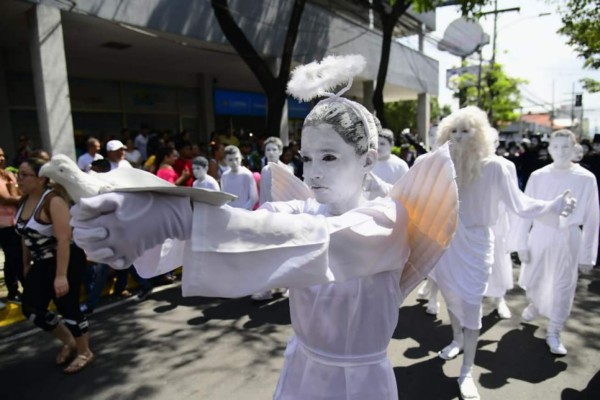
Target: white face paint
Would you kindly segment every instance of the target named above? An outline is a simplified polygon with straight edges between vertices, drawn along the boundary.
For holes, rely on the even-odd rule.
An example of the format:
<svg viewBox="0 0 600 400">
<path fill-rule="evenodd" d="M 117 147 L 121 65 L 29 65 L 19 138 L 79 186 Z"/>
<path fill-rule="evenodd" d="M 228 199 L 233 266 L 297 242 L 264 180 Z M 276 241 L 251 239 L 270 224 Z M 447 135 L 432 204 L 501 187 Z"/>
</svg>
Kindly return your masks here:
<svg viewBox="0 0 600 400">
<path fill-rule="evenodd" d="M 282 156 L 282 151 L 278 146 L 273 143 L 268 143 L 265 147 L 265 155 L 267 158 L 268 162 L 278 163 L 277 162 L 279 161 L 281 154 Z"/>
<path fill-rule="evenodd" d="M 383 160 L 387 160 L 390 156 L 391 155 L 392 147 L 390 143 L 386 138 L 381 138 L 381 136 L 378 140 L 378 150 L 377 148 L 378 156 L 378 160 L 383 161 Z"/>
<path fill-rule="evenodd" d="M 572 161 L 575 162 L 579 162 L 583 159 L 584 155 L 584 149 L 582 145 L 578 144 L 577 143 L 574 147 L 573 157 Z"/>
<path fill-rule="evenodd" d="M 238 171 L 241 164 L 241 155 L 238 153 L 234 154 L 229 154 L 225 156 L 225 161 L 227 165 L 231 170 L 232 172 L 236 172 Z"/>
<path fill-rule="evenodd" d="M 195 178 L 199 180 L 203 180 L 205 177 L 207 173 L 207 168 L 202 167 L 201 165 L 193 164 L 192 165 L 192 171 Z"/>
<path fill-rule="evenodd" d="M 574 151 L 574 145 L 570 139 L 566 137 L 562 137 L 554 137 L 550 142 L 548 147 L 548 151 L 553 160 L 554 166 L 559 169 L 566 169 L 571 167 L 571 160 L 573 159 Z"/>
<path fill-rule="evenodd" d="M 332 215 L 338 215 L 357 207 L 361 201 L 362 183 L 365 175 L 372 166 L 376 157 L 375 149 L 362 156 L 357 155 L 353 146 L 345 142 L 335 130 L 328 124 L 320 124 L 322 125 L 305 127 L 302 132 L 302 148 L 301 153 L 304 164 L 304 181 L 313 191 L 318 202 L 328 206 L 328 212 Z"/>
<path fill-rule="evenodd" d="M 474 134 L 473 129 L 465 121 L 461 121 L 457 123 L 452 129 L 450 135 L 450 139 L 457 144 L 461 144 L 461 142 L 465 142 L 469 140 Z"/>
</svg>

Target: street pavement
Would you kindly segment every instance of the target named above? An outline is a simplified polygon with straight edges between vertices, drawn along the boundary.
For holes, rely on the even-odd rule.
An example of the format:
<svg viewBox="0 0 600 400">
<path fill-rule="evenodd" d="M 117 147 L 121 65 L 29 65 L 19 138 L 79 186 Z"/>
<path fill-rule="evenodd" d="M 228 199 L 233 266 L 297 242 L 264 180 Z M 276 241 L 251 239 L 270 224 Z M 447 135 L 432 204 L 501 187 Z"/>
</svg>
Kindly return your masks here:
<svg viewBox="0 0 600 400">
<path fill-rule="evenodd" d="M 59 348 L 58 343 L 45 333 L 32 330 L 27 321 L 0 329 L 0 400 L 56 399 L 66 400 L 165 399 L 247 400 L 270 399 L 283 363 L 283 352 L 291 332 L 287 298 L 257 304 L 248 299 L 182 298 L 179 286 L 175 285 L 154 293 L 145 301 L 127 300 L 91 314 L 91 346 L 97 357 L 86 369 L 75 375 L 67 376 L 53 362 Z M 547 400 L 600 399 L 600 271 L 597 267 L 592 275 L 580 278 L 573 311 L 561 339 L 570 352 L 564 357 L 551 356 L 544 340 L 546 321 L 541 318 L 527 324 L 520 323 L 520 311 L 526 306 L 522 290 L 515 288 L 506 296 L 514 317 L 509 320 L 499 320 L 489 301 L 484 304 L 484 317 L 474 373 L 483 400 Z M 440 360 L 435 353 L 451 341 L 451 331 L 443 303 L 437 318 L 427 315 L 423 304 L 413 292 L 400 309 L 400 321 L 389 347 L 389 353 L 397 380 L 400 399 L 459 399 L 456 380 L 462 357 L 448 362 Z"/>
</svg>

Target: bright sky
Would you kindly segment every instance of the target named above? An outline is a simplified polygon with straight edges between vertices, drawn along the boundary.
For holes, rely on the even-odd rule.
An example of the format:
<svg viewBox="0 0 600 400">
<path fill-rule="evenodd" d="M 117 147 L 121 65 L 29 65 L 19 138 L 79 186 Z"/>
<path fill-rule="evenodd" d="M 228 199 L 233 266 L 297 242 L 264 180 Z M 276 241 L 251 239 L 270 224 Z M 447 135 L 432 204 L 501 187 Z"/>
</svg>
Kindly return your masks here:
<svg viewBox="0 0 600 400">
<path fill-rule="evenodd" d="M 504 66 L 506 73 L 510 76 L 523 78 L 529 81 L 522 89 L 524 112 L 545 111 L 536 104 L 546 104 L 546 110 L 550 109 L 554 99 L 555 107 L 571 104 L 573 87 L 576 93 L 583 93 L 584 118 L 589 118 L 590 134 L 600 133 L 600 93 L 592 94 L 583 92 L 579 79 L 587 76 L 600 81 L 600 71 L 583 69 L 583 59 L 579 58 L 572 48 L 566 44 L 567 38 L 557 33 L 562 24 L 556 5 L 559 1 L 530 0 L 526 1 L 498 0 L 498 9 L 520 7 L 520 11 L 502 13 L 498 15 L 497 45 L 496 61 Z M 458 101 L 452 98 L 452 92 L 446 88 L 446 69 L 460 66 L 460 58 L 445 52 L 438 51 L 434 45 L 428 42 L 425 53 L 439 61 L 440 83 L 440 104 L 450 104 L 454 110 L 458 107 Z M 443 7 L 436 10 L 436 30 L 431 36 L 441 40 L 445 29 L 453 20 L 460 17 L 460 10 L 456 7 Z M 493 15 L 489 15 L 480 21 L 484 31 L 490 36 L 490 44 L 485 46 L 483 50 L 484 60 L 490 60 L 492 53 Z M 485 7 L 485 11 L 493 10 L 493 5 Z M 538 16 L 544 13 L 552 15 Z"/>
</svg>

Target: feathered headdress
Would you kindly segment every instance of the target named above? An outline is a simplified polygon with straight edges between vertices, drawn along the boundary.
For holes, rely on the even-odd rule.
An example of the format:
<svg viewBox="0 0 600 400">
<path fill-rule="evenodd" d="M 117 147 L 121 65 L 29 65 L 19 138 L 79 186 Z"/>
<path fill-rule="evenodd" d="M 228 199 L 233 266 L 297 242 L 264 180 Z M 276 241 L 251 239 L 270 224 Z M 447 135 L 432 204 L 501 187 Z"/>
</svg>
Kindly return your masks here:
<svg viewBox="0 0 600 400">
<path fill-rule="evenodd" d="M 317 97 L 326 97 L 339 96 L 349 89 L 352 83 L 353 77 L 361 73 L 366 65 L 366 59 L 361 55 L 346 55 L 344 56 L 327 56 L 320 62 L 316 61 L 308 64 L 296 67 L 292 72 L 287 88 L 288 93 L 301 101 L 309 101 Z M 329 92 L 344 83 L 348 83 L 346 87 L 336 94 Z"/>
</svg>

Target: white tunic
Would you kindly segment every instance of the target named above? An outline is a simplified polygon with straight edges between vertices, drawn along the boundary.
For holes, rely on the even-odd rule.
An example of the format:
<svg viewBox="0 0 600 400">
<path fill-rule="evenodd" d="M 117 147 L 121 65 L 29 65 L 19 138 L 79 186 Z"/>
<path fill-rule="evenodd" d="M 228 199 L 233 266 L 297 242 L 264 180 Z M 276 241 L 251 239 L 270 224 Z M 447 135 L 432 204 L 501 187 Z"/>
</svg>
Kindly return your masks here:
<svg viewBox="0 0 600 400">
<path fill-rule="evenodd" d="M 337 217 L 327 217 L 324 207 L 314 200 L 267 203 L 259 210 L 251 212 L 226 206 L 217 208 L 195 203 L 192 245 L 187 250 L 182 282 L 184 295 L 227 296 L 243 296 L 269 288 L 289 287 L 292 325 L 295 333 L 285 353 L 285 364 L 274 397 L 278 399 L 380 400 L 397 399 L 397 388 L 392 367 L 386 355 L 388 345 L 397 323 L 398 307 L 404 296 L 399 289 L 400 274 L 409 255 L 406 211 L 401 205 L 388 198 L 377 200 Z M 230 222 L 226 226 L 221 222 L 225 219 Z"/>
<path fill-rule="evenodd" d="M 218 182 L 211 176 L 207 174 L 202 181 L 200 181 L 196 179 L 193 183 L 193 187 L 198 188 L 210 189 L 211 190 L 219 191 L 220 189 Z"/>
<path fill-rule="evenodd" d="M 391 154 L 387 160 L 380 161 L 378 160 L 371 172 L 384 181 L 392 185 L 398 181 L 409 169 L 408 164 L 402 159 L 393 154 Z"/>
<path fill-rule="evenodd" d="M 552 202 L 531 199 L 522 193 L 513 179 L 510 172 L 495 155 L 482 160 L 481 175 L 470 184 L 459 188 L 459 225 L 449 248 L 443 255 L 431 275 L 439 287 L 449 308 L 461 322 L 461 326 L 475 330 L 481 328 L 481 304 L 494 260 L 494 236 L 491 228 L 498 219 L 500 202 L 505 203 L 506 209 L 524 217 L 534 218 L 551 210 Z"/>
<path fill-rule="evenodd" d="M 485 296 L 492 297 L 503 297 L 507 291 L 513 288 L 513 279 L 512 262 L 507 244 L 507 240 L 511 233 L 511 225 L 514 229 L 514 223 L 515 215 L 507 211 L 503 201 L 499 205 L 499 216 L 496 224 L 491 228 L 495 239 L 494 244 L 494 261 L 489 278 Z M 515 164 L 509 160 L 503 157 L 498 157 L 498 159 L 510 171 L 510 175 L 516 185 L 518 185 L 518 179 Z"/>
<path fill-rule="evenodd" d="M 269 163 L 262 168 L 261 172 L 259 201 L 261 205 L 265 203 L 273 200 L 271 195 L 272 177 L 270 168 Z M 289 170 L 291 174 L 294 174 L 294 170 L 293 166 L 286 164 L 282 162 L 278 162 L 277 164 L 284 166 Z"/>
<path fill-rule="evenodd" d="M 594 175 L 576 163 L 568 170 L 555 169 L 552 164 L 535 171 L 529 178 L 526 189 L 526 194 L 543 199 L 550 199 L 570 188 L 573 197 L 577 199 L 577 206 L 572 214 L 566 218 L 546 214 L 534 220 L 519 220 L 516 238 L 521 245 L 520 250 L 529 249 L 531 257 L 529 263 L 522 263 L 519 285 L 525 289 L 528 297 L 536 306 L 542 315 L 559 324 L 563 324 L 569 316 L 576 288 L 578 273 L 578 264 L 594 265 L 597 257 L 599 222 L 599 207 L 597 185 Z"/>
<path fill-rule="evenodd" d="M 222 191 L 236 195 L 238 198 L 230 203 L 231 207 L 243 208 L 250 211 L 258 201 L 258 193 L 255 180 L 251 171 L 244 167 L 239 167 L 239 170 L 235 173 L 228 169 L 221 177 L 221 183 Z"/>
</svg>

